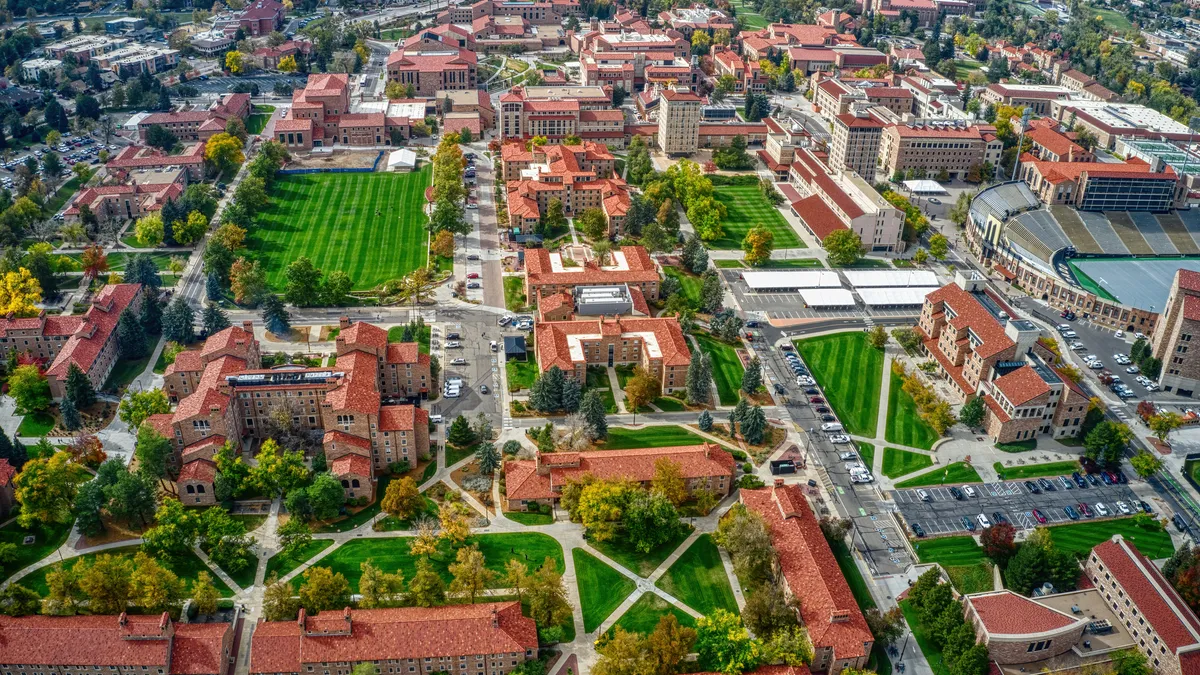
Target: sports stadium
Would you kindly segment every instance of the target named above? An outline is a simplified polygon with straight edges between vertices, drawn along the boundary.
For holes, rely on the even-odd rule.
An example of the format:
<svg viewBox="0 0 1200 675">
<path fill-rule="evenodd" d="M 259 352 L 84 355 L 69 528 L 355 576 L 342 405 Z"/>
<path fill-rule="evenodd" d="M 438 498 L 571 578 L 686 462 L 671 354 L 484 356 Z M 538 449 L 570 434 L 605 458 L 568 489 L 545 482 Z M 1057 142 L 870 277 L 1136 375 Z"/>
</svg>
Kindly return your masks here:
<svg viewBox="0 0 1200 675">
<path fill-rule="evenodd" d="M 1009 182 L 982 190 L 972 202 L 967 230 L 968 245 L 981 262 L 1033 297 L 1047 302 L 1056 309 L 1074 311 L 1078 316 L 1115 329 L 1150 333 L 1168 295 L 1177 269 L 1200 270 L 1200 211 L 1179 210 L 1162 213 L 1123 211 L 1092 212 L 1061 205 L 1045 206 L 1024 182 Z"/>
</svg>

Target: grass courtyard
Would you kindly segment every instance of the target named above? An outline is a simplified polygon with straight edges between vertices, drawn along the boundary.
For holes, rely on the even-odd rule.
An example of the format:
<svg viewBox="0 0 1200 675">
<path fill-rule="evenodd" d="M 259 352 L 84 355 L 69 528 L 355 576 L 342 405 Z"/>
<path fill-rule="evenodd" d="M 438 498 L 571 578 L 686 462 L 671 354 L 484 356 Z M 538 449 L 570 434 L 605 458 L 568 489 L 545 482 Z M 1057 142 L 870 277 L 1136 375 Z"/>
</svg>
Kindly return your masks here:
<svg viewBox="0 0 1200 675">
<path fill-rule="evenodd" d="M 939 437 L 935 430 L 919 416 L 915 402 L 911 396 L 902 390 L 902 378 L 894 372 L 889 374 L 890 379 L 885 439 L 889 442 L 904 446 L 930 450 Z"/>
<path fill-rule="evenodd" d="M 933 459 L 926 455 L 890 447 L 886 447 L 884 451 L 883 460 L 883 474 L 889 478 L 895 478 L 924 469 L 933 465 Z"/>
<path fill-rule="evenodd" d="M 739 390 L 741 386 L 744 369 L 737 355 L 735 348 L 708 335 L 697 333 L 693 335 L 702 351 L 709 356 L 712 366 L 713 378 L 716 384 L 720 404 L 724 406 L 731 406 L 736 405 L 739 399 Z"/>
<path fill-rule="evenodd" d="M 268 559 L 266 572 L 264 580 L 269 579 L 273 573 L 281 577 L 286 576 L 289 572 L 334 544 L 332 540 L 313 539 L 294 553 L 290 554 L 278 553 Z"/>
<path fill-rule="evenodd" d="M 969 536 L 960 536 L 917 541 L 914 545 L 920 561 L 924 563 L 939 563 L 945 568 L 955 588 L 961 593 L 972 593 L 992 590 L 994 586 L 992 566 L 985 557 L 983 549 Z"/>
<path fill-rule="evenodd" d="M 231 597 L 233 592 L 217 575 L 194 554 L 188 554 L 173 557 L 169 560 L 160 561 L 178 576 L 188 590 L 201 571 L 208 572 L 217 590 L 221 597 Z M 45 576 L 55 568 L 52 564 L 34 571 L 19 580 L 19 583 L 45 597 L 49 592 Z M 98 554 L 125 557 L 132 559 L 140 547 L 135 545 L 112 549 L 96 554 L 89 554 L 73 558 L 68 558 L 63 562 L 67 566 L 72 566 L 81 558 L 89 563 L 94 562 Z"/>
<path fill-rule="evenodd" d="M 701 292 L 702 282 L 700 277 L 689 273 L 677 267 L 663 265 L 663 271 L 664 275 L 675 279 L 679 281 L 681 288 L 681 292 L 688 302 L 690 307 L 698 311 L 701 304 Z"/>
<path fill-rule="evenodd" d="M 428 262 L 426 217 L 420 207 L 424 202 L 424 191 L 430 183 L 430 168 L 407 174 L 379 173 L 334 174 L 330 173 L 286 176 L 276 181 L 268 208 L 259 215 L 248 237 L 247 247 L 261 259 L 272 289 L 284 290 L 286 266 L 301 256 L 308 256 L 323 272 L 343 271 L 353 280 L 355 289 L 370 289 L 385 281 L 401 277 Z"/>
<path fill-rule="evenodd" d="M 1012 480 L 1051 476 L 1069 475 L 1073 472 L 1079 471 L 1079 464 L 1075 461 L 1064 461 L 1020 466 L 1005 466 L 998 461 L 992 466 L 1004 479 Z"/>
<path fill-rule="evenodd" d="M 662 617 L 668 614 L 673 614 L 682 626 L 695 628 L 695 620 L 691 615 L 668 602 L 660 596 L 651 592 L 646 592 L 638 599 L 614 625 L 627 631 L 645 635 L 653 631 Z"/>
<path fill-rule="evenodd" d="M 623 540 L 619 541 L 591 542 L 592 546 L 615 562 L 642 577 L 648 577 L 691 533 L 691 527 L 681 527 L 674 537 L 648 553 L 643 553 L 630 546 Z"/>
<path fill-rule="evenodd" d="M 742 241 L 751 228 L 761 224 L 774 234 L 774 249 L 807 247 L 777 208 L 770 204 L 762 194 L 757 185 L 719 185 L 714 187 L 714 197 L 727 208 L 727 216 L 722 221 L 724 237 L 706 243 L 710 249 L 731 250 L 740 249 Z"/>
<path fill-rule="evenodd" d="M 593 632 L 613 612 L 636 587 L 634 582 L 599 559 L 582 549 L 575 548 L 572 553 L 579 590 L 581 607 L 583 615 L 585 632 Z"/>
<path fill-rule="evenodd" d="M 724 609 L 736 614 L 740 613 L 717 547 L 709 533 L 700 536 L 676 561 L 658 581 L 657 586 L 704 615 L 708 615 L 717 609 Z"/>
<path fill-rule="evenodd" d="M 704 438 L 680 426 L 669 426 L 665 425 L 636 429 L 609 427 L 607 440 L 596 444 L 597 449 L 618 450 L 640 448 L 650 448 L 698 445 L 705 442 Z"/>
<path fill-rule="evenodd" d="M 1111 538 L 1115 534 L 1120 534 L 1127 540 L 1131 542 L 1146 556 L 1152 560 L 1170 557 L 1175 550 L 1169 533 L 1164 530 L 1148 530 L 1137 526 L 1133 517 L 1084 522 L 1048 528 L 1054 544 L 1060 548 L 1079 555 L 1085 555 L 1096 545 Z"/>
<path fill-rule="evenodd" d="M 12 544 L 17 547 L 12 560 L 0 566 L 0 581 L 6 579 L 14 573 L 51 554 L 61 546 L 71 532 L 72 524 L 38 523 L 27 529 L 19 527 L 15 520 L 0 529 L 0 543 Z M 33 543 L 27 546 L 23 543 L 27 536 L 33 536 Z M 11 513 L 15 517 L 17 510 Z"/>
<path fill-rule="evenodd" d="M 983 482 L 977 471 L 971 466 L 963 462 L 956 462 L 895 484 L 896 488 L 904 488 L 923 487 L 938 485 L 952 485 L 964 483 L 976 483 Z"/>
<path fill-rule="evenodd" d="M 796 340 L 795 345 L 817 381 L 823 387 L 825 395 L 848 433 L 866 437 L 875 437 L 883 363 L 883 352 L 870 346 L 864 332 L 846 332 L 802 340 Z"/>
</svg>

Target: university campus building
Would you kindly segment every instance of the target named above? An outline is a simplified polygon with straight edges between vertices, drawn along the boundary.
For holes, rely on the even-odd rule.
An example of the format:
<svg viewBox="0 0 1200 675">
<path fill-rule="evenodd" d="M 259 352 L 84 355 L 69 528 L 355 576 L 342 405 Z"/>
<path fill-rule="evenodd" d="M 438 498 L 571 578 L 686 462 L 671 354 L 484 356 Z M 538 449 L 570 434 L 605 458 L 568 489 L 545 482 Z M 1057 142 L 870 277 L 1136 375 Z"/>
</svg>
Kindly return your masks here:
<svg viewBox="0 0 1200 675">
<path fill-rule="evenodd" d="M 692 355 L 676 318 L 635 318 L 605 317 L 600 319 L 538 323 L 535 332 L 539 369 L 544 372 L 557 365 L 567 377 L 582 383 L 586 381 L 587 366 L 610 366 L 628 364 L 640 366 L 660 381 L 664 393 L 685 389 L 687 369 Z"/>
</svg>

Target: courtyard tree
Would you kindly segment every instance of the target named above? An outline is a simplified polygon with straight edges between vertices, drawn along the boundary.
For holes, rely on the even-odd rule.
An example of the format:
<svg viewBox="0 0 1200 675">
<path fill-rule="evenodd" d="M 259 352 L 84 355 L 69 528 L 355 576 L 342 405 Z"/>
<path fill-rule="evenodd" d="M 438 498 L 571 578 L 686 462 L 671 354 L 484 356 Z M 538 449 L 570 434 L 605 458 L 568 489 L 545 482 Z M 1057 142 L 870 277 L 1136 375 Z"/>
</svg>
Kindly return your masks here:
<svg viewBox="0 0 1200 675">
<path fill-rule="evenodd" d="M 575 220 L 576 227 L 592 240 L 598 240 L 607 237 L 609 229 L 607 218 L 602 210 L 597 208 L 590 208 L 584 210 Z"/>
<path fill-rule="evenodd" d="M 580 405 L 579 412 L 587 426 L 587 436 L 592 442 L 607 438 L 608 433 L 607 412 L 603 398 L 597 389 L 591 389 L 584 393 Z"/>
<path fill-rule="evenodd" d="M 18 413 L 31 413 L 44 411 L 48 409 L 52 401 L 51 391 L 46 376 L 42 374 L 38 367 L 32 364 L 20 365 L 9 373 L 7 382 L 9 395 L 13 397 Z"/>
<path fill-rule="evenodd" d="M 193 582 L 189 594 L 200 615 L 213 615 L 216 611 L 219 598 L 219 593 L 214 584 L 211 575 L 206 571 L 200 571 Z"/>
<path fill-rule="evenodd" d="M 164 392 L 158 388 L 140 391 L 131 391 L 120 401 L 118 408 L 118 417 L 131 429 L 137 430 L 144 421 L 152 415 L 170 412 L 170 405 Z"/>
<path fill-rule="evenodd" d="M 745 253 L 744 260 L 749 266 L 758 266 L 770 259 L 774 244 L 774 235 L 770 230 L 760 224 L 750 229 L 742 240 L 742 249 Z"/>
<path fill-rule="evenodd" d="M 626 405 L 634 415 L 633 420 L 636 424 L 636 414 L 639 409 L 647 405 L 661 395 L 661 384 L 658 379 L 640 366 L 636 366 L 632 379 L 627 381 L 625 388 L 626 400 Z"/>
<path fill-rule="evenodd" d="M 985 411 L 983 402 L 981 397 L 975 396 L 970 399 L 960 410 L 959 415 L 959 421 L 965 426 L 969 428 L 976 428 L 980 426 L 983 420 Z"/>
<path fill-rule="evenodd" d="M 327 610 L 333 610 L 345 607 L 350 604 L 350 586 L 345 576 L 340 573 L 335 573 L 328 567 L 315 566 L 309 568 L 303 575 L 303 582 L 299 590 L 299 596 L 301 605 L 306 611 L 316 613 Z"/>
<path fill-rule="evenodd" d="M 944 234 L 936 233 L 929 238 L 929 252 L 932 257 L 939 261 L 944 260 L 948 254 L 948 241 Z"/>
<path fill-rule="evenodd" d="M 375 565 L 372 560 L 368 559 L 360 564 L 361 575 L 358 584 L 360 597 L 359 606 L 365 608 L 382 608 L 395 606 L 403 600 L 404 578 L 402 572 L 389 573 L 385 572 Z"/>
<path fill-rule="evenodd" d="M 762 367 L 760 358 L 755 355 L 750 361 L 744 371 L 741 384 L 741 390 L 748 394 L 754 394 L 762 385 Z"/>
<path fill-rule="evenodd" d="M 542 630 L 560 625 L 570 619 L 572 612 L 566 589 L 554 558 L 547 556 L 538 570 L 529 577 L 526 597 L 529 603 L 529 615 Z"/>
<path fill-rule="evenodd" d="M 449 565 L 449 571 L 453 577 L 449 589 L 452 594 L 469 599 L 470 603 L 474 604 L 476 597 L 482 593 L 495 578 L 496 573 L 486 567 L 484 556 L 476 546 L 460 548 L 456 555 L 456 561 Z"/>
<path fill-rule="evenodd" d="M 475 452 L 475 457 L 479 464 L 479 470 L 482 475 L 490 475 L 495 473 L 499 469 L 501 462 L 500 454 L 493 443 L 489 441 L 481 442 Z"/>
<path fill-rule="evenodd" d="M 382 510 L 398 520 L 405 521 L 409 520 L 422 510 L 424 506 L 424 498 L 420 493 L 415 481 L 410 475 L 390 482 L 380 505 Z"/>
<path fill-rule="evenodd" d="M 743 578 L 756 585 L 771 578 L 775 559 L 775 553 L 767 525 L 761 516 L 739 504 L 735 504 L 719 523 L 713 540 L 729 552 L 737 577 Z"/>
<path fill-rule="evenodd" d="M 637 551 L 647 554 L 671 540 L 681 528 L 679 514 L 671 500 L 661 493 L 635 490 L 625 505 L 621 517 L 621 524 L 625 540 Z"/>
<path fill-rule="evenodd" d="M 700 617 L 697 621 L 695 648 L 699 655 L 699 664 L 704 670 L 720 672 L 726 675 L 739 675 L 754 668 L 759 662 L 760 654 L 758 641 L 751 637 L 743 625 L 740 617 L 724 609 L 718 609 L 709 615 Z"/>
<path fill-rule="evenodd" d="M 661 457 L 654 463 L 654 473 L 651 485 L 651 490 L 663 495 L 676 507 L 680 506 L 687 500 L 689 496 L 681 465 L 677 462 L 667 457 Z"/>
<path fill-rule="evenodd" d="M 263 608 L 264 618 L 268 621 L 282 621 L 296 618 L 301 602 L 294 597 L 294 592 L 290 584 L 279 580 L 277 573 L 272 572 L 266 583 L 263 595 Z"/>
<path fill-rule="evenodd" d="M 1147 424 L 1156 438 L 1161 442 L 1165 443 L 1170 433 L 1184 424 L 1183 418 L 1180 414 L 1173 411 L 1165 412 L 1153 415 L 1147 420 Z"/>
<path fill-rule="evenodd" d="M 845 229 L 839 229 L 826 236 L 822 243 L 828 254 L 831 263 L 838 266 L 851 266 L 862 257 L 864 250 L 861 239 L 855 230 Z"/>
<path fill-rule="evenodd" d="M 19 472 L 13 479 L 15 500 L 22 506 L 17 516 L 17 522 L 20 527 L 28 529 L 36 523 L 68 523 L 71 519 L 76 490 L 76 484 L 68 453 L 59 451 L 47 458 L 39 458 L 27 461 Z"/>
<path fill-rule="evenodd" d="M 432 607 L 444 604 L 446 596 L 446 585 L 440 574 L 436 570 L 427 558 L 423 557 L 417 560 L 415 574 L 409 582 L 407 600 L 409 604 L 418 607 Z"/>
<path fill-rule="evenodd" d="M 223 132 L 210 137 L 205 145 L 204 154 L 205 159 L 217 174 L 230 174 L 246 160 L 243 151 L 243 143 L 237 138 Z"/>
<path fill-rule="evenodd" d="M 189 344 L 195 340 L 195 333 L 194 324 L 195 320 L 194 311 L 190 305 L 182 295 L 176 295 L 163 314 L 162 321 L 162 334 L 166 340 L 182 344 Z"/>
<path fill-rule="evenodd" d="M 872 329 L 868 331 L 868 340 L 874 349 L 882 350 L 886 347 L 889 337 L 887 331 L 880 325 L 876 324 Z"/>
<path fill-rule="evenodd" d="M 153 248 L 161 246 L 164 241 L 164 224 L 160 213 L 152 213 L 139 218 L 134 225 L 134 232 L 139 245 L 145 248 Z"/>
</svg>

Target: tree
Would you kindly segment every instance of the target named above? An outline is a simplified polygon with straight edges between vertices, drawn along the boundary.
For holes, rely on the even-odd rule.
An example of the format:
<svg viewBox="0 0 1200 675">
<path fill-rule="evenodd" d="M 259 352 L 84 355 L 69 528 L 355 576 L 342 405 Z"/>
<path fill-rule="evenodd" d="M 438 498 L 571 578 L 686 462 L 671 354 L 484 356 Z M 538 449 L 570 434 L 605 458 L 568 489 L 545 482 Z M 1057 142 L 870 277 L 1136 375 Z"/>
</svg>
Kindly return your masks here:
<svg viewBox="0 0 1200 675">
<path fill-rule="evenodd" d="M 1135 649 L 1127 649 L 1113 654 L 1112 659 L 1114 675 L 1151 675 L 1154 671 L 1149 665 L 1147 657 L 1142 653 Z"/>
<path fill-rule="evenodd" d="M 454 258 L 455 246 L 454 234 L 446 229 L 438 232 L 434 235 L 430 250 L 436 255 L 443 258 Z"/>
<path fill-rule="evenodd" d="M 119 614 L 126 611 L 132 595 L 133 561 L 126 556 L 98 555 L 93 563 L 84 570 L 79 580 L 79 587 L 88 599 L 88 610 L 95 614 Z"/>
<path fill-rule="evenodd" d="M 763 582 L 752 594 L 748 594 L 741 615 L 746 627 L 762 638 L 768 638 L 777 633 L 798 626 L 797 615 L 800 601 L 789 601 L 779 583 Z"/>
<path fill-rule="evenodd" d="M 985 556 L 1003 568 L 1016 551 L 1016 546 L 1014 542 L 1015 534 L 1015 529 L 1010 522 L 998 522 L 983 530 L 981 534 L 981 541 Z"/>
<path fill-rule="evenodd" d="M 984 405 L 981 397 L 976 396 L 972 398 L 960 409 L 959 416 L 959 421 L 965 426 L 969 428 L 975 428 L 981 426 L 984 416 Z"/>
<path fill-rule="evenodd" d="M 72 517 L 71 511 L 76 492 L 76 485 L 69 461 L 70 457 L 68 453 L 59 450 L 48 458 L 39 458 L 25 462 L 21 470 L 12 480 L 15 486 L 14 497 L 22 506 L 16 520 L 20 526 L 27 529 L 37 522 L 69 523 Z"/>
<path fill-rule="evenodd" d="M 774 236 L 770 230 L 759 224 L 747 231 L 742 243 L 742 249 L 745 253 L 744 261 L 751 266 L 758 266 L 770 259 L 773 250 Z"/>
<path fill-rule="evenodd" d="M 157 506 L 155 499 L 156 489 L 153 477 L 139 468 L 139 473 L 123 472 L 116 482 L 104 488 L 104 494 L 108 501 L 107 509 L 114 518 L 133 526 L 146 527 L 153 517 Z"/>
<path fill-rule="evenodd" d="M 80 604 L 87 599 L 80 585 L 83 573 L 87 570 L 87 565 L 83 559 L 77 559 L 73 566 L 68 567 L 65 563 L 60 561 L 47 573 L 46 578 L 48 591 L 45 606 L 46 613 L 56 615 L 71 615 L 75 614 Z"/>
<path fill-rule="evenodd" d="M 447 442 L 458 447 L 465 447 L 475 442 L 476 437 L 468 421 L 464 415 L 459 414 L 451 424 L 447 437 Z"/>
<path fill-rule="evenodd" d="M 707 432 L 711 431 L 713 423 L 712 417 L 708 410 L 703 410 L 698 419 L 698 428 L 702 431 Z"/>
<path fill-rule="evenodd" d="M 206 143 L 204 153 L 205 160 L 215 169 L 218 174 L 229 174 L 244 162 L 243 145 L 242 141 L 237 138 L 226 133 L 219 133 L 209 138 Z M 237 52 L 229 52 L 233 54 Z"/>
<path fill-rule="evenodd" d="M 146 248 L 153 248 L 161 246 L 164 240 L 164 224 L 160 213 L 152 213 L 138 219 L 135 224 L 134 229 L 137 240 L 140 246 Z"/>
<path fill-rule="evenodd" d="M 767 423 L 766 418 L 761 406 L 756 405 L 751 408 L 743 418 L 740 423 L 740 430 L 742 435 L 746 442 L 752 445 L 761 445 L 764 439 L 767 427 Z"/>
<path fill-rule="evenodd" d="M 360 599 L 359 606 L 368 609 L 394 606 L 402 600 L 404 585 L 404 580 L 402 572 L 388 573 L 384 572 L 374 565 L 372 561 L 368 559 L 360 564 L 361 575 L 359 582 Z"/>
<path fill-rule="evenodd" d="M 624 531 L 624 539 L 634 548 L 643 553 L 649 553 L 673 538 L 680 526 L 679 515 L 674 505 L 664 494 L 657 492 L 649 493 L 643 490 L 637 490 L 628 501 L 621 515 L 621 525 Z"/>
<path fill-rule="evenodd" d="M 637 489 L 631 482 L 619 480 L 597 480 L 585 486 L 579 496 L 576 512 L 573 517 L 577 516 L 584 528 L 588 537 L 597 542 L 609 541 L 617 535 L 625 508 L 633 497 Z"/>
<path fill-rule="evenodd" d="M 230 280 L 230 289 L 234 295 L 234 302 L 240 305 L 255 306 L 268 291 L 265 269 L 258 260 L 251 261 L 239 256 L 233 263 L 229 270 Z"/>
<path fill-rule="evenodd" d="M 164 392 L 160 389 L 153 389 L 149 390 L 128 392 L 121 401 L 118 408 L 118 417 L 132 429 L 138 429 L 143 422 L 151 415 L 170 412 L 170 405 Z"/>
<path fill-rule="evenodd" d="M 286 310 L 281 300 L 275 294 L 267 294 L 262 303 L 262 317 L 267 330 L 278 336 L 286 336 L 290 334 L 290 315 Z"/>
<path fill-rule="evenodd" d="M 93 244 L 85 248 L 81 256 L 81 267 L 86 275 L 96 278 L 108 271 L 108 264 L 107 257 L 102 247 L 97 244 Z"/>
<path fill-rule="evenodd" d="M 150 294 L 147 294 L 143 299 L 140 306 L 140 311 L 138 315 L 138 321 L 145 335 L 158 335 L 161 333 L 163 312 L 162 306 L 158 299 Z"/>
<path fill-rule="evenodd" d="M 882 326 L 877 324 L 872 329 L 868 331 L 868 339 L 873 348 L 881 350 L 885 348 L 889 338 L 887 331 Z"/>
<path fill-rule="evenodd" d="M 709 257 L 706 249 L 698 238 L 693 236 L 688 236 L 685 241 L 682 252 L 681 259 L 685 267 L 694 274 L 703 274 L 709 267 Z"/>
<path fill-rule="evenodd" d="M 755 355 L 750 361 L 744 371 L 741 384 L 741 390 L 748 394 L 754 394 L 762 385 L 762 370 L 760 358 Z"/>
<path fill-rule="evenodd" d="M 608 437 L 607 413 L 604 401 L 598 390 L 592 389 L 584 393 L 579 408 L 579 413 L 587 425 L 587 437 L 594 442 Z"/>
<path fill-rule="evenodd" d="M 854 264 L 862 257 L 864 250 L 862 242 L 856 231 L 848 229 L 839 229 L 826 236 L 822 243 L 828 253 L 831 263 L 838 266 L 848 266 Z"/>
<path fill-rule="evenodd" d="M 282 552 L 286 555 L 292 555 L 304 549 L 312 540 L 311 528 L 298 516 L 289 518 L 287 522 L 276 530 L 282 547 Z M 302 491 L 295 491 L 295 494 L 302 494 Z"/>
<path fill-rule="evenodd" d="M 303 575 L 303 583 L 299 589 L 300 605 L 309 613 L 318 613 L 322 611 L 340 609 L 350 604 L 350 586 L 345 576 L 340 573 L 335 573 L 328 567 L 313 566 L 309 568 Z"/>
<path fill-rule="evenodd" d="M 182 246 L 189 246 L 202 238 L 208 227 L 208 219 L 198 211 L 193 211 L 187 215 L 187 220 L 175 221 L 172 230 L 175 241 Z"/>
<path fill-rule="evenodd" d="M 21 616 L 37 614 L 41 607 L 41 599 L 36 592 L 16 582 L 10 584 L 0 591 L 0 615 L 11 616 Z"/>
<path fill-rule="evenodd" d="M 1146 422 L 1153 433 L 1160 441 L 1165 443 L 1168 436 L 1171 432 L 1183 425 L 1184 421 L 1182 416 L 1173 411 L 1169 411 L 1151 416 Z"/>
<path fill-rule="evenodd" d="M 707 404 L 711 398 L 711 386 L 712 378 L 711 363 L 707 354 L 697 349 L 692 352 L 686 378 L 687 401 L 689 405 Z"/>
<path fill-rule="evenodd" d="M 948 240 L 942 233 L 936 233 L 931 236 L 929 240 L 929 252 L 931 256 L 940 261 L 944 260 L 948 253 Z"/>
<path fill-rule="evenodd" d="M 277 573 L 273 572 L 266 582 L 263 598 L 263 608 L 264 618 L 269 621 L 279 621 L 295 619 L 301 604 L 293 596 L 293 590 L 290 584 L 280 581 Z"/>
<path fill-rule="evenodd" d="M 264 442 L 255 458 L 257 462 L 250 470 L 249 479 L 262 492 L 268 494 L 287 493 L 309 483 L 309 470 L 304 461 L 304 453 L 300 451 L 284 451 L 274 439 L 270 438 Z M 322 501 L 323 512 L 317 515 L 317 519 L 325 519 L 335 515 L 343 500 L 340 483 L 333 479 L 334 483 L 338 485 L 338 497 L 330 514 L 326 501 Z M 311 501 L 318 495 L 328 501 L 329 487 L 322 486 L 319 490 L 309 489 L 309 497 Z M 314 512 L 318 511 L 318 505 L 313 503 Z M 320 481 L 320 475 L 313 485 Z M 332 478 L 330 474 L 321 474 Z"/>
<path fill-rule="evenodd" d="M 0 279 L 0 315 L 12 314 L 16 317 L 29 317 L 38 315 L 36 304 L 42 301 L 42 287 L 38 281 L 28 269 L 22 267 L 14 271 L 8 271 Z"/>
<path fill-rule="evenodd" d="M 216 613 L 219 597 L 219 593 L 216 588 L 209 573 L 201 570 L 192 584 L 190 594 L 199 614 L 204 615 L 210 615 Z"/>
<path fill-rule="evenodd" d="M 40 371 L 36 365 L 20 365 L 8 375 L 8 393 L 14 398 L 18 413 L 31 413 L 44 411 L 48 409 L 52 401 L 51 391 L 47 379 Z"/>
<path fill-rule="evenodd" d="M 634 375 L 626 384 L 625 389 L 627 408 L 631 409 L 634 415 L 634 423 L 636 423 L 636 416 L 637 410 L 647 405 L 661 395 L 661 384 L 658 379 L 644 369 L 639 366 L 635 368 Z"/>
<path fill-rule="evenodd" d="M 214 303 L 208 303 L 203 311 L 202 324 L 205 334 L 210 336 L 232 326 L 225 312 L 219 306 Z"/>
<path fill-rule="evenodd" d="M 864 613 L 864 617 L 872 634 L 877 642 L 884 645 L 894 644 L 905 633 L 905 621 L 901 607 L 894 607 L 886 612 L 881 612 L 878 608 L 870 607 Z"/>
<path fill-rule="evenodd" d="M 724 609 L 718 609 L 709 615 L 700 617 L 697 621 L 695 649 L 699 654 L 700 667 L 706 670 L 720 672 L 726 675 L 738 675 L 755 667 L 759 660 L 759 643 L 751 637 L 743 625 L 740 617 Z"/>
<path fill-rule="evenodd" d="M 446 586 L 444 581 L 427 558 L 423 557 L 417 560 L 415 574 L 409 583 L 408 592 L 408 603 L 418 607 L 434 607 L 445 603 Z"/>
<path fill-rule="evenodd" d="M 424 508 L 424 498 L 420 493 L 415 481 L 411 476 L 406 477 L 390 482 L 380 505 L 381 509 L 398 520 L 407 521 L 411 519 Z"/>
<path fill-rule="evenodd" d="M 1095 426 L 1084 438 L 1085 455 L 1091 459 L 1103 462 L 1110 465 L 1119 463 L 1123 456 L 1126 445 L 1132 440 L 1132 432 L 1125 424 L 1104 420 Z"/>
<path fill-rule="evenodd" d="M 135 556 L 133 564 L 134 568 L 131 578 L 131 599 L 137 606 L 146 608 L 152 612 L 163 612 L 179 606 L 184 596 L 184 585 L 177 575 L 140 550 Z"/>
<path fill-rule="evenodd" d="M 137 254 L 130 259 L 122 276 L 125 283 L 139 283 L 150 288 L 158 289 L 163 285 L 156 265 L 149 255 Z"/>
<path fill-rule="evenodd" d="M 468 518 L 472 513 L 466 506 L 460 503 L 456 503 L 439 511 L 440 538 L 450 543 L 452 547 L 461 546 L 470 535 L 470 524 Z"/>
<path fill-rule="evenodd" d="M 554 558 L 547 556 L 538 570 L 530 576 L 526 596 L 529 603 L 529 616 L 541 627 L 558 626 L 571 617 L 572 609 L 567 599 L 567 592 Z"/>
<path fill-rule="evenodd" d="M 182 344 L 189 344 L 195 340 L 194 321 L 194 312 L 187 300 L 181 295 L 176 295 L 163 314 L 162 319 L 162 334 L 166 340 Z"/>
<path fill-rule="evenodd" d="M 139 358 L 145 354 L 148 348 L 145 332 L 130 308 L 127 307 L 120 315 L 116 329 L 118 346 L 118 351 L 121 357 L 127 359 L 134 359 Z"/>
<path fill-rule="evenodd" d="M 723 305 L 724 290 L 721 284 L 720 279 L 715 270 L 708 270 L 702 277 L 702 282 L 700 296 L 702 311 L 709 314 L 715 314 L 720 311 Z"/>
<path fill-rule="evenodd" d="M 319 303 L 320 295 L 322 271 L 314 266 L 311 260 L 304 255 L 289 264 L 285 271 L 286 283 L 285 297 L 286 301 L 298 307 L 306 307 L 313 306 Z"/>
<path fill-rule="evenodd" d="M 607 237 L 609 229 L 607 219 L 603 211 L 598 208 L 590 208 L 584 210 L 580 215 L 575 218 L 575 226 L 580 230 L 588 237 L 593 240 L 598 240 Z"/>
<path fill-rule="evenodd" d="M 735 504 L 729 511 L 728 515 L 720 520 L 714 540 L 729 552 L 737 577 L 747 579 L 750 583 L 757 584 L 771 578 L 775 557 L 775 553 L 770 534 L 765 522 L 761 516 L 739 504 Z"/>
<path fill-rule="evenodd" d="M 1146 479 L 1157 473 L 1162 467 L 1162 462 L 1159 458 L 1144 450 L 1140 450 L 1137 454 L 1130 458 L 1130 463 L 1139 477 Z"/>
<path fill-rule="evenodd" d="M 474 604 L 476 598 L 492 581 L 496 577 L 496 573 L 486 568 L 483 554 L 474 546 L 460 548 L 456 555 L 456 562 L 449 565 L 449 570 L 453 578 L 448 590 L 453 594 L 469 598 L 471 604 Z"/>
<path fill-rule="evenodd" d="M 680 464 L 666 457 L 661 457 L 654 463 L 654 474 L 651 484 L 651 490 L 664 496 L 675 506 L 680 506 L 688 499 L 689 495 Z"/>
<path fill-rule="evenodd" d="M 137 439 L 135 445 L 135 455 L 138 460 L 140 473 L 156 479 L 164 479 L 167 474 L 168 464 L 172 457 L 172 449 L 170 441 L 163 436 L 150 425 L 137 427 Z"/>
</svg>

